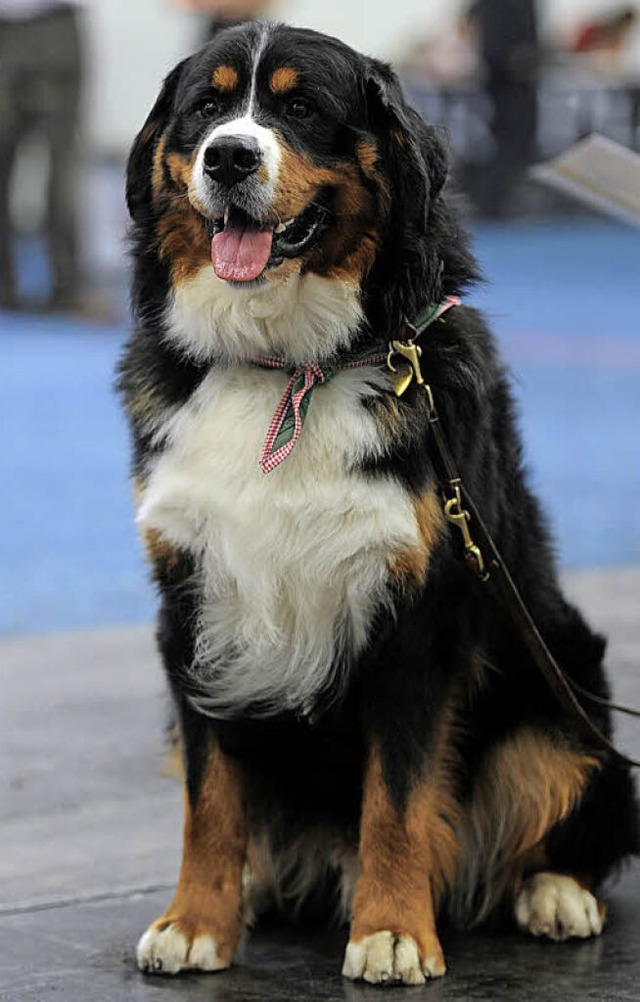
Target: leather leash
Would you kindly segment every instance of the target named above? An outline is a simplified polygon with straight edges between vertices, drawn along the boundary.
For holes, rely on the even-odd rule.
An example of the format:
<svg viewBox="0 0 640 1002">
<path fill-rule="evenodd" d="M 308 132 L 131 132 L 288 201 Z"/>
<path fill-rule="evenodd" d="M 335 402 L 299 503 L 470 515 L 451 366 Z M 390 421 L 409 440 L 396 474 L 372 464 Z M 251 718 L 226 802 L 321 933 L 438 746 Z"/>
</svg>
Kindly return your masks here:
<svg viewBox="0 0 640 1002">
<path fill-rule="evenodd" d="M 439 418 L 431 388 L 425 381 L 420 366 L 421 348 L 415 342 L 433 319 L 430 313 L 426 321 L 422 314 L 414 324 L 406 323 L 414 335 L 406 341 L 390 341 L 387 363 L 397 396 L 401 397 L 414 379 L 427 397 L 432 462 L 443 498 L 445 518 L 461 532 L 466 563 L 482 583 L 488 587 L 516 630 L 524 641 L 533 661 L 558 701 L 576 721 L 585 735 L 598 749 L 611 755 L 627 766 L 640 768 L 640 762 L 622 754 L 591 720 L 576 697 L 576 693 L 600 706 L 640 717 L 640 711 L 615 704 L 584 689 L 568 677 L 550 651 L 535 623 L 473 499 L 461 479 Z"/>
</svg>

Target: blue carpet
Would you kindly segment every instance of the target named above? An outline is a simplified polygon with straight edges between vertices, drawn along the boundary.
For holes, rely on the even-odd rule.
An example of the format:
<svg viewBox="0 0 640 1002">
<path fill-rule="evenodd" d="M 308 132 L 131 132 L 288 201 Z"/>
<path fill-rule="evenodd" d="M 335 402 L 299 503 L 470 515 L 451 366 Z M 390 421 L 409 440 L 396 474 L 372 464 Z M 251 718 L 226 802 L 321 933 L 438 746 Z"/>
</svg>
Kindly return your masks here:
<svg viewBox="0 0 640 1002">
<path fill-rule="evenodd" d="M 0 317 L 0 427 L 4 428 L 0 475 L 0 588 L 3 598 L 0 613 L 0 630 L 4 635 L 138 622 L 152 614 L 152 598 L 136 542 L 128 473 L 127 432 L 112 390 L 113 372 L 125 332 L 60 321 Z"/>
<path fill-rule="evenodd" d="M 469 298 L 488 311 L 514 374 L 532 478 L 549 511 L 562 565 L 574 567 L 640 563 L 640 336 L 637 325 L 639 234 L 608 223 L 553 225 L 483 226 L 476 230 L 476 247 L 489 282 Z M 153 598 L 136 540 L 127 470 L 128 452 L 126 429 L 110 386 L 125 330 L 0 314 L 0 516 L 0 634 L 17 634 L 137 622 L 152 615 Z"/>
<path fill-rule="evenodd" d="M 472 295 L 475 302 L 487 311 L 513 372 L 532 481 L 545 502 L 558 542 L 558 554 L 562 565 L 574 567 L 634 564 L 640 562 L 640 338 L 637 260 L 640 253 L 640 234 L 623 226 L 597 222 L 589 223 L 522 224 L 515 226 L 483 226 L 476 232 L 476 247 L 488 284 Z"/>
</svg>

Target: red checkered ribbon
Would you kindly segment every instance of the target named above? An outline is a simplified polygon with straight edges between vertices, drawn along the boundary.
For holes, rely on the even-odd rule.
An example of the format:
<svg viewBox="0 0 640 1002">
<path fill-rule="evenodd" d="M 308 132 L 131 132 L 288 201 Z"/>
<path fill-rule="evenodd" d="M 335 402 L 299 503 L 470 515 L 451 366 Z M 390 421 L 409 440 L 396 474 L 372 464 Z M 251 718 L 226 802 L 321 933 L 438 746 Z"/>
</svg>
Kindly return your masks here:
<svg viewBox="0 0 640 1002">
<path fill-rule="evenodd" d="M 386 361 L 386 353 L 373 354 L 369 353 L 357 359 L 345 362 L 338 366 L 322 365 L 315 363 L 294 370 L 274 414 L 267 433 L 260 460 L 260 466 L 264 473 L 269 473 L 287 458 L 299 440 L 309 407 L 314 388 L 333 379 L 338 371 L 371 365 L 379 365 Z M 276 369 L 287 369 L 288 365 L 283 359 L 276 357 L 256 357 L 251 360 L 255 364 L 264 367 Z"/>
<path fill-rule="evenodd" d="M 335 370 L 312 363 L 303 368 L 296 369 L 291 376 L 271 421 L 260 458 L 260 466 L 264 473 L 269 473 L 287 458 L 299 439 L 311 400 L 311 393 L 315 386 L 326 382 L 335 376 Z M 286 364 L 282 359 L 276 358 L 262 357 L 253 360 L 256 364 L 272 368 L 286 369 Z"/>
</svg>

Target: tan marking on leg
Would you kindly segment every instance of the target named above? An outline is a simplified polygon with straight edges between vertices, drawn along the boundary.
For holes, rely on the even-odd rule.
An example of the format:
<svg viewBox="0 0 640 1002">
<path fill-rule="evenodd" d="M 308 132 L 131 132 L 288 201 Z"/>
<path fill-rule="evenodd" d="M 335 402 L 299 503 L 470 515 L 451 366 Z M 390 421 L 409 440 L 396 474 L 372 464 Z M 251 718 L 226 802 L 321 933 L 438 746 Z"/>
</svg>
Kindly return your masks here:
<svg viewBox="0 0 640 1002">
<path fill-rule="evenodd" d="M 229 65 L 221 65 L 214 69 L 211 80 L 213 86 L 223 92 L 228 92 L 232 91 L 237 87 L 239 80 L 239 76 L 237 70 L 233 67 Z"/>
<path fill-rule="evenodd" d="M 473 797 L 472 810 L 479 818 L 483 818 L 488 831 L 497 819 L 502 827 L 501 852 L 506 860 L 527 852 L 539 843 L 554 824 L 566 818 L 579 799 L 592 772 L 599 764 L 596 758 L 574 750 L 560 738 L 555 738 L 526 727 L 492 751 L 483 766 Z"/>
<path fill-rule="evenodd" d="M 390 572 L 403 586 L 422 586 L 426 577 L 431 555 L 441 536 L 444 528 L 444 518 L 440 501 L 437 492 L 434 488 L 430 488 L 414 501 L 414 509 L 420 537 L 420 544 L 416 547 L 406 547 L 394 554 L 389 565 Z"/>
<path fill-rule="evenodd" d="M 146 527 L 141 530 L 141 536 L 144 547 L 147 560 L 153 564 L 158 563 L 162 563 L 171 567 L 177 566 L 180 556 L 179 552 L 172 544 L 162 537 L 160 533 L 155 529 Z"/>
<path fill-rule="evenodd" d="M 453 715 L 448 713 L 443 716 L 440 732 L 422 778 L 411 793 L 404 812 L 400 813 L 393 803 L 384 779 L 378 750 L 375 744 L 371 749 L 365 779 L 360 832 L 360 874 L 356 885 L 350 941 L 345 967 L 346 976 L 363 977 L 367 980 L 385 980 L 384 970 L 379 978 L 357 972 L 361 963 L 375 968 L 378 960 L 362 960 L 362 950 L 373 956 L 386 952 L 389 944 L 378 940 L 379 934 L 389 933 L 398 940 L 393 949 L 394 977 L 416 984 L 415 964 L 405 979 L 396 968 L 402 963 L 397 954 L 398 943 L 406 943 L 399 953 L 411 952 L 410 941 L 416 945 L 422 976 L 439 976 L 445 972 L 445 964 L 436 929 L 436 914 L 444 888 L 454 881 L 459 859 L 459 845 L 454 831 L 459 814 L 459 807 L 452 792 L 450 777 L 451 738 L 453 731 Z"/>
<path fill-rule="evenodd" d="M 159 562 L 174 566 L 178 563 L 180 555 L 178 550 L 155 529 L 146 527 L 140 530 L 140 534 L 147 560 L 152 564 Z M 135 478 L 133 487 L 134 501 L 137 510 L 141 506 L 146 485 L 143 478 L 139 476 Z"/>
<path fill-rule="evenodd" d="M 243 928 L 240 918 L 242 872 L 244 867 L 247 837 L 240 768 L 216 746 L 211 751 L 202 786 L 194 804 L 185 793 L 185 817 L 182 864 L 177 889 L 173 900 L 163 915 L 150 926 L 139 947 L 139 962 L 143 967 L 153 958 L 155 970 L 163 971 L 163 947 L 170 951 L 167 969 L 171 974 L 185 968 L 218 969 L 229 966 Z M 164 935 L 169 929 L 172 939 Z"/>
<path fill-rule="evenodd" d="M 389 562 L 389 573 L 403 589 L 422 585 L 426 577 L 428 561 L 427 556 L 422 548 L 412 548 L 406 547 L 393 555 Z"/>
<path fill-rule="evenodd" d="M 419 531 L 426 552 L 430 554 L 440 539 L 445 528 L 445 521 L 440 497 L 436 488 L 431 487 L 414 501 L 414 508 Z"/>
<path fill-rule="evenodd" d="M 486 918 L 504 898 L 518 891 L 526 874 L 546 864 L 544 840 L 552 826 L 567 817 L 579 800 L 593 770 L 599 767 L 598 759 L 571 748 L 564 740 L 527 727 L 491 750 L 482 764 L 463 829 L 467 836 L 464 857 L 465 861 L 457 892 L 462 903 L 456 907 L 465 921 L 480 921 Z M 481 903 L 476 900 L 476 893 L 481 886 L 484 890 Z"/>
<path fill-rule="evenodd" d="M 299 74 L 297 70 L 291 67 L 280 67 L 272 73 L 269 84 L 272 93 L 277 94 L 284 94 L 296 87 L 299 81 Z"/>
</svg>

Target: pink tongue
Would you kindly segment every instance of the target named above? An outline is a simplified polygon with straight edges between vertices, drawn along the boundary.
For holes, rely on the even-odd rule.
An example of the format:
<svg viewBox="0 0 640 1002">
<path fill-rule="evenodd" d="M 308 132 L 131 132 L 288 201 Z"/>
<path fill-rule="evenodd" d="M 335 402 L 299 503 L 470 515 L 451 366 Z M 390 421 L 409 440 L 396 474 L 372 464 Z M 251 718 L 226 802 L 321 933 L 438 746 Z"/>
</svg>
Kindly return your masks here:
<svg viewBox="0 0 640 1002">
<path fill-rule="evenodd" d="M 251 227 L 243 228 L 229 223 L 226 228 L 212 237 L 211 254 L 214 271 L 219 278 L 232 281 L 244 282 L 253 280 L 260 276 L 265 269 L 271 253 L 273 234 L 273 228 L 261 230 Z"/>
</svg>

